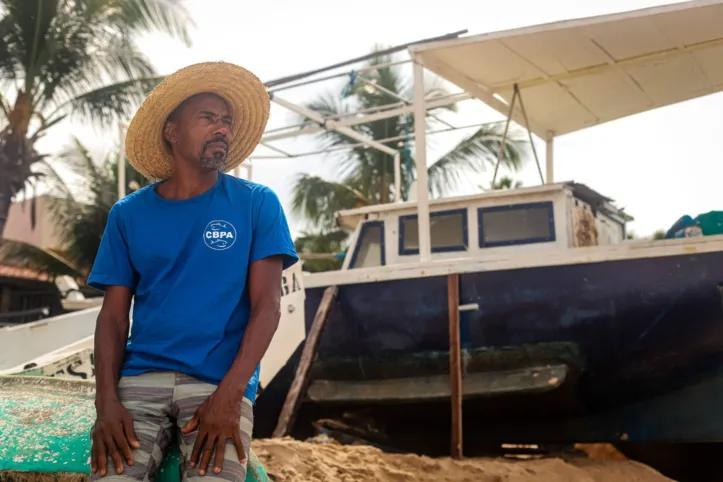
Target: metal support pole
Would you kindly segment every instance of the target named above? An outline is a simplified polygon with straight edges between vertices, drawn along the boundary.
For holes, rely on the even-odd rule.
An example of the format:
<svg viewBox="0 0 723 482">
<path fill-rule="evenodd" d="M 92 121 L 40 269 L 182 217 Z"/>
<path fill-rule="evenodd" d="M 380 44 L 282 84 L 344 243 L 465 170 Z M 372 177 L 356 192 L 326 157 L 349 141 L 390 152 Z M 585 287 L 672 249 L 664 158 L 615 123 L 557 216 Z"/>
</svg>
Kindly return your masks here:
<svg viewBox="0 0 723 482">
<path fill-rule="evenodd" d="M 119 137 L 120 143 L 118 163 L 118 173 L 117 180 L 118 178 L 117 194 L 119 200 L 126 196 L 126 164 L 125 137 L 126 139 L 125 131 L 126 125 L 120 122 L 119 127 Z"/>
<path fill-rule="evenodd" d="M 548 131 L 546 141 L 546 184 L 550 184 L 554 182 L 554 133 Z"/>
<path fill-rule="evenodd" d="M 374 121 L 398 117 L 413 112 L 413 106 L 404 105 L 404 103 L 399 103 L 397 108 L 387 108 L 382 112 L 375 113 L 358 116 L 364 112 L 360 111 L 354 112 L 354 116 L 334 121 L 335 127 L 347 127 L 369 123 Z M 296 137 L 302 135 L 313 134 L 324 131 L 324 127 L 316 126 L 310 126 L 296 130 L 289 131 L 285 127 L 286 132 L 271 132 L 263 137 L 262 142 L 267 143 L 283 139 Z M 426 110 L 451 105 L 471 99 L 470 95 L 466 93 L 458 93 L 431 99 L 426 102 Z M 324 119 L 316 122 L 324 124 Z M 275 101 L 279 97 L 273 96 Z M 279 102 L 286 102 L 282 100 Z"/>
<path fill-rule="evenodd" d="M 395 202 L 399 203 L 403 201 L 402 197 L 401 188 L 401 160 L 400 153 L 401 152 L 397 151 L 394 156 L 394 180 L 395 198 Z"/>
<path fill-rule="evenodd" d="M 429 209 L 428 180 L 426 154 L 426 112 L 424 100 L 424 67 L 415 61 L 414 66 L 414 121 L 415 143 L 415 158 L 417 178 L 416 180 L 417 196 L 420 262 L 426 262 L 431 260 L 431 249 L 430 228 Z"/>
<path fill-rule="evenodd" d="M 330 130 L 334 130 L 348 137 L 393 156 L 397 153 L 397 151 L 385 145 L 367 137 L 347 127 L 343 126 L 343 124 L 328 120 L 319 113 L 305 107 L 294 104 L 275 95 L 271 97 L 275 103 L 293 112 L 295 112 L 321 124 L 323 128 Z"/>
<path fill-rule="evenodd" d="M 240 165 L 234 168 L 232 172 L 233 176 L 238 177 L 236 178 L 241 178 L 241 169 L 245 169 L 247 173 L 247 180 L 251 181 L 252 177 L 252 165 L 248 160 Z"/>
<path fill-rule="evenodd" d="M 275 103 L 291 111 L 304 116 L 311 120 L 320 123 L 324 129 L 330 130 L 334 130 L 346 136 L 363 144 L 395 157 L 399 155 L 399 151 L 391 148 L 352 129 L 341 124 L 327 119 L 322 115 L 310 109 L 292 103 L 279 97 L 274 95 L 272 99 Z M 400 175 L 399 177 L 395 167 L 395 186 L 401 183 Z M 423 110 L 425 103 L 421 103 Z M 426 178 L 426 170 L 425 172 L 425 180 Z"/>
</svg>

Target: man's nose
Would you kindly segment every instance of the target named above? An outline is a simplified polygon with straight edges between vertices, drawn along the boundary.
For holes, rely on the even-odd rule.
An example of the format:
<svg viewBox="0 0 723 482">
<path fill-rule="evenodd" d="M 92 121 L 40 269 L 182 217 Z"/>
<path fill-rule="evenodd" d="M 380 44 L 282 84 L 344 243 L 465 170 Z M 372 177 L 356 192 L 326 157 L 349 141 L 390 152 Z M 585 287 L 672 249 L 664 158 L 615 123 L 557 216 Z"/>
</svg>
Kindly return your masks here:
<svg viewBox="0 0 723 482">
<path fill-rule="evenodd" d="M 216 127 L 216 129 L 214 133 L 215 136 L 222 136 L 228 140 L 229 136 L 230 130 L 228 126 L 224 124 L 221 124 Z"/>
</svg>

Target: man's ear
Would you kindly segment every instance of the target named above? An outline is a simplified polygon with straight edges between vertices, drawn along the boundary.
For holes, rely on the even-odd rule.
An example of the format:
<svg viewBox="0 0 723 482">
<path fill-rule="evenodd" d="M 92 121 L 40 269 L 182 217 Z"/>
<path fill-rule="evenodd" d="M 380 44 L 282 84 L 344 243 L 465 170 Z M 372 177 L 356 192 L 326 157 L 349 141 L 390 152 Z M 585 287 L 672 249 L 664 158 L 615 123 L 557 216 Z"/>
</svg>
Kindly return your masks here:
<svg viewBox="0 0 723 482">
<path fill-rule="evenodd" d="M 171 121 L 167 121 L 164 126 L 163 134 L 164 138 L 168 143 L 172 145 L 177 142 L 177 134 L 176 125 Z"/>
</svg>

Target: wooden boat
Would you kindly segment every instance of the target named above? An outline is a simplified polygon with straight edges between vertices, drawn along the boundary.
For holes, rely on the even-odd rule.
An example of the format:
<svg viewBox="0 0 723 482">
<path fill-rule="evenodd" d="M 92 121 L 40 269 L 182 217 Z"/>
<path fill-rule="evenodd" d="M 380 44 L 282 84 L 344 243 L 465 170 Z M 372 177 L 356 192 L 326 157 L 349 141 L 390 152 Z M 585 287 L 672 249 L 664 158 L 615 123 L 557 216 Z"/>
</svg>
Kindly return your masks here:
<svg viewBox="0 0 723 482">
<path fill-rule="evenodd" d="M 660 240 L 626 240 L 626 225 L 632 218 L 592 186 L 554 180 L 554 137 L 723 90 L 722 0 L 702 0 L 411 46 L 415 87 L 423 86 L 425 69 L 460 87 L 463 95 L 475 97 L 546 142 L 546 166 L 538 166 L 544 185 L 429 201 L 425 169 L 417 170 L 416 198 L 337 213 L 338 224 L 353 233 L 342 270 L 306 275 L 306 322 L 308 331 L 327 287 L 339 287 L 322 336 L 299 421 L 345 420 L 349 430 L 400 448 L 443 454 L 449 451 L 448 433 L 456 434 L 455 446 L 461 447 L 461 432 L 470 451 L 490 443 L 702 443 L 723 441 L 723 420 L 715 414 L 723 389 L 723 237 L 718 230 L 711 235 Z M 441 104 L 416 88 L 413 107 L 394 107 L 368 115 L 369 121 L 415 112 L 415 163 L 426 165 L 425 110 Z M 256 409 L 274 420 L 298 363 L 298 355 L 260 398 Z M 342 130 L 345 122 L 321 118 L 274 96 L 274 101 L 330 129 Z M 451 313 L 459 311 L 460 329 L 450 329 Z M 396 155 L 395 192 L 400 192 L 399 159 Z M 364 124 L 364 115 L 358 112 L 346 125 Z M 372 141 L 366 147 L 386 151 Z M 462 347 L 450 344 L 450 332 Z"/>
<path fill-rule="evenodd" d="M 32 480 L 77 480 L 77 476 L 90 474 L 90 431 L 95 419 L 94 396 L 94 383 L 86 381 L 48 377 L 0 377 L 0 478 L 7 473 L 31 473 L 36 476 Z M 156 480 L 160 482 L 180 482 L 179 448 L 175 444 L 157 473 Z M 257 457 L 250 452 L 246 482 L 268 482 L 269 478 Z"/>
</svg>

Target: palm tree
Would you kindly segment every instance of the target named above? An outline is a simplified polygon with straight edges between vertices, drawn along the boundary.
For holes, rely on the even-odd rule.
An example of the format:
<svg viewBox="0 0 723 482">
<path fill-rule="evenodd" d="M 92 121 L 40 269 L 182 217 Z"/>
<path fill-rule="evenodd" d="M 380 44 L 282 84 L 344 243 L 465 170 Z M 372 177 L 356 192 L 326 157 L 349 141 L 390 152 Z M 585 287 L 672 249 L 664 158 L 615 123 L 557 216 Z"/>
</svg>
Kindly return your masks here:
<svg viewBox="0 0 723 482">
<path fill-rule="evenodd" d="M 64 120 L 74 117 L 104 128 L 129 115 L 148 92 L 161 80 L 145 55 L 140 52 L 135 42 L 139 35 L 153 31 L 163 31 L 189 44 L 187 28 L 191 21 L 181 0 L 0 0 L 0 240 L 2 235 L 11 202 L 22 189 L 40 177 L 31 167 L 45 156 L 36 150 L 35 144 L 47 131 Z M 5 95 L 9 92 L 14 95 L 14 101 Z"/>
<path fill-rule="evenodd" d="M 415 172 L 415 162 L 412 155 L 414 143 L 410 136 L 413 131 L 413 114 L 408 114 L 351 127 L 356 131 L 402 151 L 402 192 L 395 192 L 393 158 L 375 149 L 359 146 L 351 139 L 336 131 L 324 131 L 317 136 L 321 149 L 349 148 L 344 150 L 334 150 L 332 155 L 339 161 L 339 180 L 332 180 L 308 174 L 301 174 L 296 178 L 292 194 L 292 212 L 305 220 L 310 228 L 304 235 L 303 247 L 311 250 L 314 244 L 308 241 L 313 236 L 344 240 L 345 236 L 337 232 L 334 215 L 337 211 L 388 202 L 399 197 L 405 198 Z M 469 180 L 472 175 L 479 173 L 497 162 L 504 130 L 504 123 L 494 123 L 481 126 L 428 167 L 429 191 L 431 196 L 436 197 L 448 194 Z M 367 82 L 357 81 L 347 86 L 342 97 L 338 92 L 330 91 L 309 102 L 306 107 L 330 118 L 338 118 L 349 113 L 399 102 L 399 98 L 411 99 L 414 84 L 395 67 L 384 66 L 365 76 Z M 511 129 L 505 142 L 501 165 L 513 171 L 519 170 L 527 156 L 528 142 L 517 129 Z M 428 110 L 428 124 L 432 129 L 443 124 L 439 116 L 445 111 L 456 111 L 455 104 Z M 436 81 L 427 87 L 425 96 L 429 99 L 449 94 Z M 370 61 L 369 66 L 388 64 L 393 60 L 390 56 L 379 56 Z"/>
<path fill-rule="evenodd" d="M 53 164 L 43 163 L 39 168 L 44 174 L 45 181 L 59 196 L 51 206 L 59 235 L 60 249 L 59 253 L 83 274 L 87 275 L 94 261 L 111 207 L 118 201 L 117 187 L 118 181 L 119 149 L 111 151 L 99 162 L 95 161 L 90 153 L 77 138 L 73 138 L 73 144 L 59 156 L 58 163 L 64 166 L 66 171 L 72 171 L 82 180 L 78 186 L 68 182 L 58 174 Z M 133 191 L 148 184 L 147 180 L 126 161 L 126 178 L 128 191 Z"/>
<path fill-rule="evenodd" d="M 652 239 L 655 240 L 660 240 L 665 239 L 666 233 L 666 231 L 662 229 L 657 229 L 652 235 Z"/>
<path fill-rule="evenodd" d="M 300 253 L 304 262 L 303 266 L 305 272 L 320 272 L 340 269 L 343 262 L 343 252 L 345 249 L 345 241 L 348 234 L 343 231 L 339 230 L 336 230 L 324 233 L 311 233 L 303 232 L 295 239 L 294 243 L 296 251 Z"/>
<path fill-rule="evenodd" d="M 30 267 L 53 276 L 67 274 L 79 279 L 87 277 L 97 253 L 111 207 L 119 199 L 117 194 L 119 150 L 111 151 L 99 162 L 94 159 L 88 150 L 77 138 L 73 138 L 72 145 L 61 153 L 54 162 L 41 161 L 37 166 L 38 173 L 42 174 L 44 182 L 53 196 L 50 208 L 54 218 L 54 224 L 60 244 L 48 252 L 17 243 L 5 242 L 6 248 L 0 251 L 0 263 Z M 126 179 L 129 191 L 136 190 L 149 182 L 126 161 Z M 68 181 L 58 173 L 61 167 L 75 175 L 78 182 Z"/>
<path fill-rule="evenodd" d="M 489 189 L 492 190 L 502 190 L 513 189 L 521 187 L 523 183 L 520 181 L 515 181 L 512 177 L 506 176 L 502 176 L 499 180 L 491 183 Z"/>
</svg>

